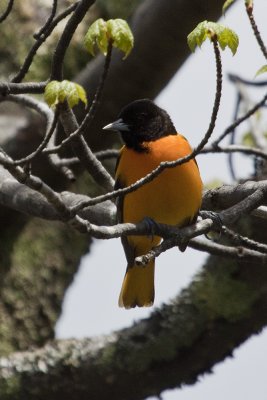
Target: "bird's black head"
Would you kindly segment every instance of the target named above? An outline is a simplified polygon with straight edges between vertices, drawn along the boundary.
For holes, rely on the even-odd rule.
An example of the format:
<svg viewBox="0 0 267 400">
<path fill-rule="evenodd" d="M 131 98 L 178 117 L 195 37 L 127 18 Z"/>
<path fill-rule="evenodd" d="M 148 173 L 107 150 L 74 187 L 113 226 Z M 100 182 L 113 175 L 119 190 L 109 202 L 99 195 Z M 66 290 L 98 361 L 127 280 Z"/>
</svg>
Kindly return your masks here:
<svg viewBox="0 0 267 400">
<path fill-rule="evenodd" d="M 104 129 L 109 129 L 119 131 L 126 146 L 140 152 L 146 151 L 146 142 L 153 141 L 165 136 L 176 134 L 175 128 L 167 112 L 156 105 L 149 99 L 142 99 L 134 101 L 123 108 L 119 114 L 118 120 L 104 127 Z"/>
</svg>

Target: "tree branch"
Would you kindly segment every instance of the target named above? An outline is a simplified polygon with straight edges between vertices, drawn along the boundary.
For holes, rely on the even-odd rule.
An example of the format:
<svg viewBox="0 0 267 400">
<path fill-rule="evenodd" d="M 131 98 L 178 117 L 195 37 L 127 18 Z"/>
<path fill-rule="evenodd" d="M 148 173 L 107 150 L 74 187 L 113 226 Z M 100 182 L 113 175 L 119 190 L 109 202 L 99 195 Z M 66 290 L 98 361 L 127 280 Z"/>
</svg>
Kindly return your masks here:
<svg viewBox="0 0 267 400">
<path fill-rule="evenodd" d="M 193 248 L 193 249 L 206 252 L 212 255 L 239 260 L 242 260 L 246 262 L 257 263 L 261 264 L 266 267 L 267 263 L 267 255 L 260 252 L 260 251 L 249 249 L 239 246 L 232 247 L 220 244 L 210 241 L 204 240 L 196 238 L 189 242 L 189 247 Z"/>
<path fill-rule="evenodd" d="M 254 3 L 250 2 L 252 4 L 245 4 L 246 11 L 254 34 L 259 46 L 261 51 L 265 58 L 266 60 L 267 58 L 267 50 L 257 26 L 256 22 L 254 18 L 253 11 L 253 4 Z"/>
<path fill-rule="evenodd" d="M 27 399 L 28 400 L 42 399 L 56 400 L 61 397 L 66 400 L 81 399 L 98 399 L 105 400 L 111 397 L 117 400 L 140 400 L 149 396 L 158 396 L 164 389 L 178 387 L 185 384 L 193 384 L 205 372 L 210 372 L 213 365 L 232 355 L 232 351 L 254 333 L 258 332 L 267 322 L 267 273 L 266 266 L 240 263 L 234 266 L 228 262 L 219 265 L 217 261 L 216 266 L 208 265 L 186 290 L 169 305 L 165 305 L 155 311 L 150 317 L 111 335 L 92 339 L 58 341 L 50 342 L 44 348 L 21 353 L 16 353 L 0 359 L 0 393 L 3 400 Z M 262 277 L 259 286 L 255 286 L 258 274 Z"/>
<path fill-rule="evenodd" d="M 267 180 L 257 182 L 253 181 L 249 181 L 235 185 L 224 185 L 218 188 L 207 191 L 204 194 L 202 204 L 202 210 L 211 210 L 216 211 L 225 209 L 230 207 L 238 203 L 253 193 L 258 189 L 266 190 L 267 184 Z M 267 205 L 267 201 L 265 198 L 264 204 Z"/>
<path fill-rule="evenodd" d="M 38 32 L 33 35 L 36 41 L 28 53 L 18 73 L 12 78 L 12 82 L 15 83 L 21 82 L 24 78 L 28 71 L 39 48 L 43 44 L 53 31 L 57 24 L 75 10 L 78 4 L 77 2 L 73 4 L 67 8 L 54 19 L 54 14 L 56 10 L 57 6 L 57 1 L 54 0 L 52 8 L 51 13 L 45 24 Z"/>
<path fill-rule="evenodd" d="M 52 135 L 57 123 L 58 118 L 58 114 L 56 111 L 55 115 L 49 107 L 48 107 L 46 103 L 37 100 L 29 96 L 23 95 L 7 95 L 5 96 L 0 96 L 0 101 L 11 101 L 25 106 L 35 110 L 36 111 L 45 118 L 46 122 L 46 132 L 44 138 L 41 143 L 36 150 L 35 150 L 29 155 L 18 160 L 10 160 L 13 166 L 17 166 L 25 164 L 31 161 L 42 151 L 49 141 Z"/>
<path fill-rule="evenodd" d="M 87 144 L 83 136 L 80 134 L 79 136 L 75 136 L 72 138 L 71 145 L 76 155 L 80 160 L 82 164 L 88 171 L 95 181 L 108 191 L 112 190 L 114 186 L 114 180 L 108 172 L 103 165 L 95 156 Z M 64 130 L 67 136 L 71 135 L 74 132 L 79 130 L 79 126 L 74 114 L 66 102 L 65 103 L 59 104 L 58 107 L 61 122 L 64 128 Z"/>
<path fill-rule="evenodd" d="M 45 149 L 43 152 L 48 154 L 55 153 L 59 151 L 72 141 L 76 136 L 84 134 L 86 130 L 88 130 L 93 121 L 99 104 L 101 99 L 105 83 L 110 65 L 112 52 L 112 43 L 113 42 L 109 41 L 107 52 L 105 59 L 105 62 L 102 75 L 101 75 L 99 83 L 91 105 L 83 120 L 78 128 L 69 134 L 69 136 L 62 141 L 59 145 L 48 148 L 50 149 Z"/>
<path fill-rule="evenodd" d="M 49 220 L 62 221 L 62 216 L 46 199 L 42 194 L 16 181 L 4 168 L 0 167 L 0 204 L 31 216 Z M 116 207 L 112 202 L 108 201 L 96 206 L 86 208 L 77 214 L 95 224 L 112 225 L 115 221 Z M 75 194 L 70 192 L 61 192 L 61 198 L 68 209 L 78 202 L 83 201 L 87 196 Z"/>
<path fill-rule="evenodd" d="M 14 2 L 14 0 L 9 0 L 5 11 L 0 15 L 0 23 L 2 23 L 8 16 L 12 10 Z"/>
<path fill-rule="evenodd" d="M 243 245 L 253 250 L 255 250 L 263 253 L 267 253 L 267 245 L 262 243 L 259 243 L 240 234 L 224 226 L 222 229 L 222 234 L 226 237 L 230 239 L 232 243 L 238 246 L 242 246 Z"/>
<path fill-rule="evenodd" d="M 4 82 L 0 82 L 0 94 L 4 96 L 10 94 L 24 94 L 26 93 L 39 94 L 43 93 L 47 82 L 32 82 L 20 83 Z"/>
<path fill-rule="evenodd" d="M 70 44 L 70 42 L 78 26 L 91 6 L 96 0 L 81 0 L 78 4 L 68 22 L 67 23 L 65 28 L 60 38 L 54 53 L 51 69 L 51 80 L 57 80 L 61 81 L 63 77 L 63 70 L 62 72 L 64 58 L 67 50 Z"/>
<path fill-rule="evenodd" d="M 263 106 L 264 106 L 267 100 L 267 93 L 264 97 L 241 117 L 239 118 L 224 131 L 212 144 L 214 147 L 218 146 L 221 141 L 230 133 L 234 130 L 233 129 L 240 125 L 240 124 L 246 120 L 251 116 L 259 109 Z"/>
<path fill-rule="evenodd" d="M 207 146 L 202 150 L 200 154 L 215 153 L 224 153 L 228 154 L 235 153 L 239 153 L 249 155 L 253 155 L 261 158 L 267 160 L 267 152 L 257 148 L 253 147 L 246 146 L 240 145 L 217 146 L 215 148 L 212 144 L 211 146 Z"/>
</svg>

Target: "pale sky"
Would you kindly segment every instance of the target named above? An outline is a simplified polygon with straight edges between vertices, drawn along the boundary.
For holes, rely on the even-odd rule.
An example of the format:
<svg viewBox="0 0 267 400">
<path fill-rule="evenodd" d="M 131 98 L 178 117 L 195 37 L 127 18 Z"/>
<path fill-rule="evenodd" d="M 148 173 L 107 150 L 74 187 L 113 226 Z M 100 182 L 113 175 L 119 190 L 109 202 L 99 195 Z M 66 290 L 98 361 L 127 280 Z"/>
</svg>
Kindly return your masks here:
<svg viewBox="0 0 267 400">
<path fill-rule="evenodd" d="M 79 271 L 66 295 L 62 315 L 57 325 L 57 338 L 77 337 L 78 338 L 107 333 L 130 325 L 135 321 L 150 314 L 151 309 L 140 309 L 126 310 L 118 308 L 117 301 L 126 266 L 126 262 L 120 241 L 115 239 L 107 241 L 96 241 L 89 255 L 83 258 Z M 178 390 L 164 392 L 163 400 L 205 400 L 214 399 L 218 400 L 233 399 L 251 400 L 253 398 L 260 400 L 267 400 L 267 382 L 266 378 L 267 364 L 267 329 L 259 335 L 253 337 L 234 352 L 234 358 L 228 359 L 214 367 L 213 374 L 203 376 L 198 384 Z M 157 103 L 169 112 L 178 131 L 186 136 L 193 146 L 197 144 L 207 129 L 214 97 L 215 83 L 215 69 L 212 48 L 208 43 L 190 57 L 183 67 L 157 99 Z M 228 72 L 242 73 L 242 78 L 253 79 L 256 72 L 266 62 L 257 47 L 244 8 L 244 0 L 238 0 L 236 5 L 220 21 L 236 31 L 240 39 L 240 46 L 234 58 L 228 49 L 222 53 L 224 75 Z M 156 295 L 155 306 L 159 306 L 173 297 L 184 287 L 186 287 L 205 259 L 205 254 L 188 249 L 182 254 L 175 248 L 158 258 L 156 264 Z M 208 157 L 204 156 L 197 157 L 204 183 L 216 178 L 230 182 L 227 165 L 224 157 L 216 155 Z M 214 135 L 221 133 L 230 124 L 235 96 L 234 90 L 225 77 L 221 107 Z M 254 0 L 256 21 L 267 43 L 266 19 L 267 15 L 267 0 Z M 242 157 L 236 157 L 235 161 L 244 176 L 250 169 L 250 164 Z"/>
</svg>

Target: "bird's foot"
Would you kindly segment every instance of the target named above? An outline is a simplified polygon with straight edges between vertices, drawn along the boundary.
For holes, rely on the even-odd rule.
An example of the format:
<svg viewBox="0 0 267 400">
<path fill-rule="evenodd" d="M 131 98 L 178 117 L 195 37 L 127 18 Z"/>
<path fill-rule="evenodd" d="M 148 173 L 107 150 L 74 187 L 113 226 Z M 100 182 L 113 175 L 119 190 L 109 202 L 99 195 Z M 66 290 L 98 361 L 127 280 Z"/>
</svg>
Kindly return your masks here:
<svg viewBox="0 0 267 400">
<path fill-rule="evenodd" d="M 220 239 L 222 231 L 223 223 L 221 219 L 219 214 L 215 212 L 211 211 L 200 211 L 200 213 L 199 213 L 203 220 L 204 219 L 208 219 L 208 218 L 212 220 L 214 224 L 213 227 L 212 231 L 207 234 L 206 235 L 206 236 L 208 239 L 216 241 Z"/>
<path fill-rule="evenodd" d="M 159 224 L 153 219 L 149 217 L 145 217 L 143 220 L 143 222 L 147 225 L 149 232 L 148 237 L 152 239 L 150 240 L 153 241 L 154 237 L 159 229 Z"/>
</svg>

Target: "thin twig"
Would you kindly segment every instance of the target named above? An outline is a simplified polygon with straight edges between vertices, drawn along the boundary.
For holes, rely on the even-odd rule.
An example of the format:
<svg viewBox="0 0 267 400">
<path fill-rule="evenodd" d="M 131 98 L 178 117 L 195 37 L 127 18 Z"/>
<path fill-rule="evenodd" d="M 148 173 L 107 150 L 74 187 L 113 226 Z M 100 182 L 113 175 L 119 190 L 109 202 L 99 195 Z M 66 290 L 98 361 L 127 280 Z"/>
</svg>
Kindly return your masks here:
<svg viewBox="0 0 267 400">
<path fill-rule="evenodd" d="M 50 153 L 52 154 L 48 154 L 48 158 L 51 165 L 58 171 L 65 176 L 67 180 L 73 182 L 75 181 L 75 177 L 73 172 L 69 167 L 69 166 L 61 162 L 61 160 L 58 154 L 56 153 Z M 54 147 L 54 143 L 56 139 L 56 130 L 53 135 L 50 138 L 47 148 Z M 80 161 L 77 157 L 77 159 L 80 164 Z"/>
<path fill-rule="evenodd" d="M 80 160 L 82 164 L 88 171 L 91 175 L 95 181 L 107 190 L 112 190 L 114 184 L 114 180 L 105 168 L 101 163 L 95 156 L 91 150 L 88 146 L 83 136 L 79 135 L 80 136 L 75 136 L 71 142 L 71 145 L 75 154 Z M 69 107 L 67 102 L 59 103 L 58 107 L 60 112 L 60 119 L 67 137 L 72 133 L 77 130 L 79 126 L 77 121 L 73 112 Z"/>
<path fill-rule="evenodd" d="M 228 74 L 228 79 L 233 82 L 239 82 L 249 86 L 258 87 L 267 86 L 267 81 L 265 80 L 257 81 L 253 80 L 249 80 L 242 78 L 239 76 L 235 74 L 231 73 Z"/>
<path fill-rule="evenodd" d="M 267 143 L 259 126 L 259 119 L 254 115 L 252 115 L 248 120 L 248 121 L 250 125 L 250 131 L 253 139 L 257 147 L 263 150 L 267 148 L 266 147 Z M 245 85 L 239 82 L 237 84 L 236 82 L 237 88 L 241 96 L 245 111 L 248 111 L 254 104 L 247 92 Z"/>
<path fill-rule="evenodd" d="M 262 99 L 261 101 L 256 104 L 246 113 L 241 117 L 239 118 L 224 131 L 212 144 L 214 147 L 218 146 L 221 141 L 230 133 L 231 133 L 233 129 L 240 125 L 240 124 L 246 120 L 252 115 L 259 109 L 263 106 L 264 106 L 267 100 L 267 93 Z"/>
<path fill-rule="evenodd" d="M 236 145 L 222 146 L 215 147 L 211 146 L 207 146 L 202 150 L 200 154 L 215 153 L 240 153 L 248 155 L 253 155 L 261 158 L 267 160 L 267 153 L 264 151 L 257 148 L 240 145 Z"/>
<path fill-rule="evenodd" d="M 56 126 L 58 119 L 58 111 L 54 114 L 47 104 L 39 101 L 31 97 L 24 95 L 9 95 L 0 99 L 2 101 L 12 101 L 26 106 L 35 110 L 42 115 L 43 115 L 46 120 L 46 132 L 45 136 L 43 140 L 36 150 L 29 155 L 25 157 L 18 160 L 12 160 L 9 156 L 5 161 L 6 165 L 13 166 L 23 165 L 27 164 L 40 153 L 43 149 L 50 141 Z M 54 155 L 49 155 L 49 159 L 51 162 L 51 164 L 64 173 L 68 180 L 74 181 L 75 178 L 72 172 L 69 168 L 63 166 L 58 168 L 57 167 L 57 161 L 59 158 L 58 156 L 53 154 Z M 1 148 L 0 150 L 4 156 L 8 156 Z"/>
<path fill-rule="evenodd" d="M 48 143 L 57 125 L 58 119 L 58 115 L 57 110 L 54 115 L 52 120 L 49 119 L 47 122 L 46 132 L 44 137 L 42 141 L 35 151 L 30 154 L 27 156 L 18 160 L 14 160 L 13 163 L 16 166 L 22 165 L 31 162 L 37 155 L 41 153 Z"/>
<path fill-rule="evenodd" d="M 90 124 L 93 120 L 95 116 L 97 109 L 101 99 L 104 87 L 105 82 L 107 77 L 110 65 L 112 55 L 112 51 L 113 47 L 112 40 L 109 40 L 108 45 L 106 57 L 105 56 L 105 61 L 102 75 L 101 75 L 100 79 L 94 98 L 87 114 L 81 124 L 80 128 L 82 132 L 89 128 Z"/>
<path fill-rule="evenodd" d="M 39 30 L 39 31 L 34 34 L 33 36 L 37 41 L 40 37 L 40 36 L 44 34 L 49 27 L 53 20 L 55 16 L 57 11 L 58 1 L 59 0 L 53 0 L 53 2 L 50 15 L 48 17 L 45 23 Z"/>
<path fill-rule="evenodd" d="M 14 2 L 14 0 L 9 0 L 8 4 L 5 11 L 4 11 L 0 17 L 0 23 L 2 23 L 8 16 L 12 10 Z"/>
<path fill-rule="evenodd" d="M 236 104 L 232 121 L 236 121 L 238 117 L 239 110 L 241 102 L 241 95 L 239 91 L 238 91 L 237 95 Z M 233 154 L 234 153 L 230 152 L 228 158 L 230 173 L 234 181 L 236 180 L 236 176 L 234 168 L 233 159 Z M 230 134 L 230 138 L 229 143 L 230 141 L 230 145 L 232 145 L 235 143 L 235 139 L 236 127 L 234 127 Z"/>
<path fill-rule="evenodd" d="M 254 250 L 250 250 L 243 247 L 233 247 L 227 246 L 220 244 L 215 243 L 211 241 L 203 240 L 198 238 L 194 238 L 189 243 L 189 247 L 201 251 L 207 252 L 210 254 L 228 258 L 232 258 L 253 263 L 260 263 L 266 266 L 267 260 L 267 255 Z"/>
<path fill-rule="evenodd" d="M 30 50 L 24 61 L 22 66 L 20 68 L 19 72 L 13 78 L 10 82 L 16 83 L 21 82 L 24 78 L 28 71 L 39 48 L 46 40 L 50 35 L 59 22 L 65 18 L 75 10 L 78 4 L 77 1 L 61 13 L 47 26 L 46 25 L 42 29 L 46 26 L 46 28 L 42 34 L 37 33 L 35 37 L 36 41 Z"/>
<path fill-rule="evenodd" d="M 245 5 L 247 14 L 252 28 L 256 39 L 263 55 L 264 55 L 265 59 L 267 59 L 267 50 L 257 26 L 256 22 L 254 18 L 253 11 L 253 4 L 248 4 L 250 5 Z"/>
<path fill-rule="evenodd" d="M 98 151 L 100 152 L 95 152 L 94 154 L 97 159 L 102 161 L 118 157 L 120 151 L 119 150 L 115 150 L 109 149 L 108 150 Z M 74 157 L 70 158 L 58 158 L 58 163 L 57 161 L 58 166 L 69 166 L 76 165 L 80 163 L 80 161 L 77 157 Z M 49 155 L 52 156 L 52 154 Z"/>
<path fill-rule="evenodd" d="M 62 72 L 64 58 L 67 50 L 69 46 L 71 40 L 79 24 L 82 20 L 88 10 L 95 1 L 96 0 L 81 0 L 70 18 L 67 23 L 56 47 L 52 61 L 51 71 L 51 75 L 50 80 L 57 80 L 61 81 L 63 78 L 63 70 Z"/>
<path fill-rule="evenodd" d="M 37 149 L 27 156 L 17 160 L 12 160 L 12 165 L 17 166 L 29 163 L 33 159 L 42 151 L 47 144 L 56 126 L 58 118 L 58 114 L 56 111 L 55 115 L 52 110 L 47 106 L 47 104 L 37 100 L 29 96 L 23 95 L 7 95 L 9 96 L 2 97 L 2 99 L 0 95 L 0 101 L 11 101 L 16 103 L 21 104 L 36 111 L 46 119 L 46 132 L 44 138 L 40 144 Z"/>
<path fill-rule="evenodd" d="M 80 125 L 80 126 L 58 145 L 44 150 L 44 153 L 55 153 L 59 151 L 66 146 L 69 142 L 73 140 L 73 138 L 84 133 L 84 132 L 88 130 L 95 116 L 96 111 L 101 99 L 104 86 L 107 76 L 110 64 L 112 52 L 112 43 L 113 42 L 109 41 L 107 53 L 103 70 L 94 98 L 88 111 Z"/>
<path fill-rule="evenodd" d="M 257 242 L 236 232 L 232 230 L 227 227 L 223 226 L 221 231 L 223 235 L 224 235 L 229 239 L 230 239 L 233 244 L 239 246 L 244 246 L 253 250 L 258 251 L 263 253 L 267 253 L 267 246 L 266 244 Z"/>
</svg>

